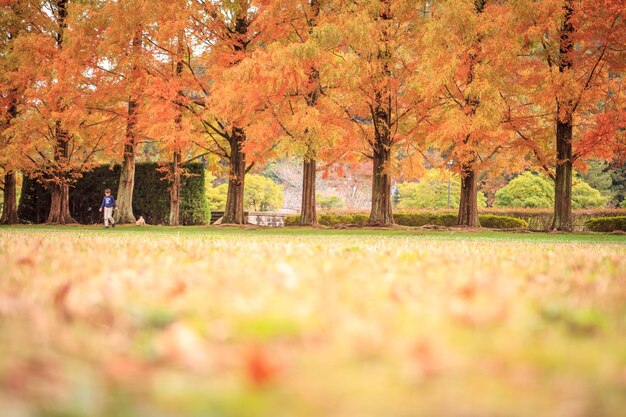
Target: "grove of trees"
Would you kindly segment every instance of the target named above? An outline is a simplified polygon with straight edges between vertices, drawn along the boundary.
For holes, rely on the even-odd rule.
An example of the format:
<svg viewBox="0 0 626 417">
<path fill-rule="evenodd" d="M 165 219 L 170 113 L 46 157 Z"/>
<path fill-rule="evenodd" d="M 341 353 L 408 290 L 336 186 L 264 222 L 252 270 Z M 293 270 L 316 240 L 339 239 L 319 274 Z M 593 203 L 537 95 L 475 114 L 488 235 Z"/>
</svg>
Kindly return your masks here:
<svg viewBox="0 0 626 417">
<path fill-rule="evenodd" d="M 17 223 L 16 172 L 35 179 L 52 192 L 48 224 L 74 223 L 69 210 L 69 189 L 81 175 L 103 162 L 122 165 L 117 193 L 120 223 L 135 222 L 132 206 L 136 159 L 146 157 L 161 164 L 161 175 L 170 187 L 170 225 L 179 225 L 181 180 L 186 174 L 184 164 L 202 158 L 228 175 L 228 181 L 215 198 L 225 194 L 223 223 L 243 224 L 244 210 L 270 204 L 254 198 L 254 188 L 269 186 L 247 176 L 269 161 L 281 158 L 298 159 L 302 164 L 302 225 L 316 225 L 316 175 L 372 163 L 370 226 L 393 225 L 392 184 L 423 177 L 428 170 L 452 169 L 460 226 L 479 226 L 478 209 L 485 201 L 478 189 L 481 180 L 538 171 L 542 176 L 519 176 L 519 181 L 536 180 L 554 212 L 553 230 L 572 230 L 572 208 L 585 207 L 599 196 L 576 185 L 575 170 L 599 189 L 610 180 L 594 174 L 606 163 L 622 167 L 626 157 L 626 24 L 623 0 L 10 0 L 0 1 L 0 163 L 4 193 L 2 223 Z M 412 193 L 407 184 L 399 192 Z M 506 189 L 495 200 L 506 198 Z"/>
</svg>

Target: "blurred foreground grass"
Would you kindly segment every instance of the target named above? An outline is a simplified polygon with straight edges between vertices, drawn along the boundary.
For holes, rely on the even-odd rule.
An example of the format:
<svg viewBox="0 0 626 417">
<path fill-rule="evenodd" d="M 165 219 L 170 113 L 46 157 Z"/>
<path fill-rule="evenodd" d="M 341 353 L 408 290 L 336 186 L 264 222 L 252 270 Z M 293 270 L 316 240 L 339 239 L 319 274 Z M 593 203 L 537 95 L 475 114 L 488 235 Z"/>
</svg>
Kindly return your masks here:
<svg viewBox="0 0 626 417">
<path fill-rule="evenodd" d="M 148 228 L 144 229 L 46 228 L 0 228 L 0 416 L 326 416 L 622 416 L 626 406 L 626 241 L 623 236 L 394 231 L 340 231 L 205 229 Z"/>
</svg>

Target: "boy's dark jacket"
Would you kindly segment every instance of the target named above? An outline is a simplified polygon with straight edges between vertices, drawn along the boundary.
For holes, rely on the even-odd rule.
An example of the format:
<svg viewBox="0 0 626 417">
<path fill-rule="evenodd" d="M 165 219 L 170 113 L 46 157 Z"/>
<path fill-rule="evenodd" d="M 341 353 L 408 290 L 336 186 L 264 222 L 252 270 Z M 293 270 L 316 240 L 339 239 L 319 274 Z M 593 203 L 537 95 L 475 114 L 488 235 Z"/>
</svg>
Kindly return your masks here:
<svg viewBox="0 0 626 417">
<path fill-rule="evenodd" d="M 102 201 L 101 208 L 112 208 L 116 207 L 116 202 L 115 198 L 111 195 L 109 196 L 104 196 Z"/>
</svg>

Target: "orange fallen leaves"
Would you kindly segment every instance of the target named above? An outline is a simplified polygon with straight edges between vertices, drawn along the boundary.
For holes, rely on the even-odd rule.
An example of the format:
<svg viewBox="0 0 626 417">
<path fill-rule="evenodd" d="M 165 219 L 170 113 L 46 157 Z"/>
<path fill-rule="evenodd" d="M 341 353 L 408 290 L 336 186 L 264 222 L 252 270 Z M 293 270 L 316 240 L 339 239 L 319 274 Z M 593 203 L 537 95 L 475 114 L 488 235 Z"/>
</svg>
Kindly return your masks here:
<svg viewBox="0 0 626 417">
<path fill-rule="evenodd" d="M 281 368 L 276 356 L 272 354 L 271 350 L 264 346 L 255 344 L 249 347 L 244 354 L 244 360 L 246 375 L 250 382 L 257 386 L 262 386 L 273 381 L 279 373 Z"/>
<path fill-rule="evenodd" d="M 72 314 L 68 306 L 67 300 L 70 293 L 72 287 L 72 283 L 68 281 L 57 288 L 54 293 L 53 298 L 53 302 L 58 314 L 66 321 L 72 321 Z"/>
<path fill-rule="evenodd" d="M 26 266 L 33 267 L 35 266 L 35 262 L 32 256 L 23 256 L 18 259 L 16 263 L 21 266 Z"/>
<path fill-rule="evenodd" d="M 187 284 L 183 281 L 181 280 L 177 280 L 170 288 L 167 293 L 168 298 L 175 298 L 182 295 L 186 292 L 187 288 Z"/>
<path fill-rule="evenodd" d="M 502 240 L 453 236 L 285 236 L 209 231 L 210 239 L 195 234 L 174 239 L 166 233 L 124 236 L 96 232 L 76 238 L 74 231 L 60 231 L 53 236 L 37 231 L 20 232 L 0 230 L 0 267 L 0 310 L 0 404 L 10 395 L 16 406 L 45 403 L 54 410 L 77 406 L 82 395 L 114 402 L 121 395 L 128 415 L 140 408 L 189 415 L 209 415 L 216 410 L 239 410 L 242 415 L 368 415 L 369 406 L 396 415 L 412 415 L 407 409 L 426 415 L 454 416 L 464 414 L 452 404 L 471 404 L 483 415 L 508 415 L 519 409 L 556 411 L 573 386 L 586 396 L 582 403 L 611 405 L 602 401 L 624 387 L 624 366 L 618 353 L 624 341 L 620 317 L 626 294 L 621 272 L 626 266 L 623 245 Z M 104 273 L 101 265 L 93 260 L 104 256 L 115 265 L 115 274 Z M 16 260 L 27 258 L 37 244 L 32 270 L 19 267 Z M 569 324 L 594 326 L 595 332 L 570 332 Z M 557 298 L 556 310 L 548 302 Z M 524 400 L 515 395 L 525 389 Z M 590 307 L 581 313 L 581 302 Z M 81 256 L 64 257 L 67 252 Z"/>
</svg>

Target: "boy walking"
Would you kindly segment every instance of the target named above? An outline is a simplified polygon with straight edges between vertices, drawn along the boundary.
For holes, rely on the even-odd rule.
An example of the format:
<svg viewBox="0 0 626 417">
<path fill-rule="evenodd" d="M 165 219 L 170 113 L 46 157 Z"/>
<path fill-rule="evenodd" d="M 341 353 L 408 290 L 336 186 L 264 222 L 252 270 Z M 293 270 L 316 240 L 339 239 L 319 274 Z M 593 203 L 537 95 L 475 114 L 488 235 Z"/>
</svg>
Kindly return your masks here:
<svg viewBox="0 0 626 417">
<path fill-rule="evenodd" d="M 105 195 L 103 198 L 101 206 L 99 210 L 101 213 L 104 208 L 104 220 L 105 228 L 109 228 L 109 222 L 114 229 L 115 226 L 115 221 L 113 218 L 113 211 L 116 206 L 116 202 L 115 198 L 111 194 L 111 189 L 105 189 Z"/>
</svg>

